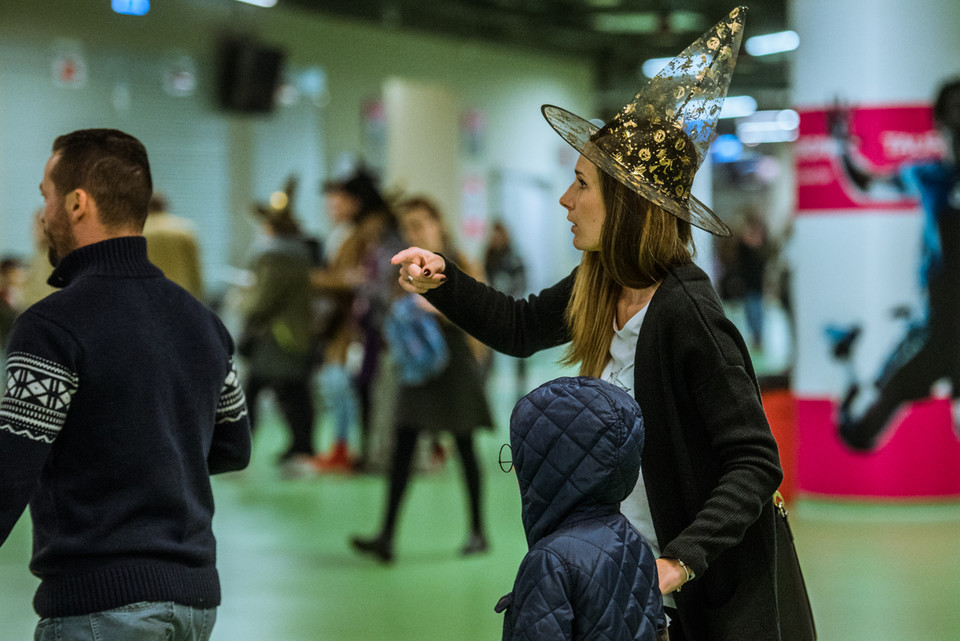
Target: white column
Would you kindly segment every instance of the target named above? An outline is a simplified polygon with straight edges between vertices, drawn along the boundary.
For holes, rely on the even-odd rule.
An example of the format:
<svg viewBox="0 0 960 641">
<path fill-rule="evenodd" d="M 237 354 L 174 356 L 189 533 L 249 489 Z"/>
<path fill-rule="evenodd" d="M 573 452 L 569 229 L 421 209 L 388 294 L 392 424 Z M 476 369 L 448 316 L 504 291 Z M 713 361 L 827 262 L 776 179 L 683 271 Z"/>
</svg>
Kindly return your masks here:
<svg viewBox="0 0 960 641">
<path fill-rule="evenodd" d="M 864 330 L 856 351 L 855 365 L 862 379 L 871 379 L 903 332 L 903 321 L 892 318 L 890 308 L 904 304 L 920 309 L 919 270 L 921 219 L 917 203 L 874 200 L 872 195 L 854 194 L 856 206 L 805 208 L 804 189 L 830 177 L 823 173 L 830 167 L 842 174 L 829 137 L 803 134 L 837 98 L 868 115 L 859 124 L 858 136 L 866 151 L 873 144 L 888 161 L 879 170 L 895 171 L 900 152 L 908 162 L 911 150 L 895 149 L 888 145 L 902 128 L 901 139 L 921 147 L 932 139 L 918 131 L 909 110 L 929 106 L 941 82 L 960 73 L 960 2 L 937 0 L 870 0 L 793 0 L 790 21 L 802 40 L 795 54 L 793 72 L 794 101 L 804 120 L 797 146 L 799 209 L 795 224 L 794 296 L 797 313 L 798 356 L 793 385 L 799 395 L 837 397 L 845 382 L 843 369 L 831 359 L 824 329 L 827 324 L 862 323 Z M 850 184 L 840 184 L 850 196 Z"/>
</svg>

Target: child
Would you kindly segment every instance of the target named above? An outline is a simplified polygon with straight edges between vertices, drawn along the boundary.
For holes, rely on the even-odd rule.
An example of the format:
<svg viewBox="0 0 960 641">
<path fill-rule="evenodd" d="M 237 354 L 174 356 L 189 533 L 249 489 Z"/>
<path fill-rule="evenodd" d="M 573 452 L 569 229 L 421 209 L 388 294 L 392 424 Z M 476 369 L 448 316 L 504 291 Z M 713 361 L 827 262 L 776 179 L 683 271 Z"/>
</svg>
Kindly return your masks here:
<svg viewBox="0 0 960 641">
<path fill-rule="evenodd" d="M 511 458 L 519 481 L 522 503 L 522 518 L 529 549 L 520 566 L 512 592 L 498 602 L 496 612 L 505 612 L 503 641 L 526 639 L 617 640 L 656 641 L 666 628 L 654 554 L 648 543 L 619 511 L 619 504 L 633 489 L 638 479 L 644 435 L 640 408 L 630 395 L 603 380 L 587 377 L 571 377 L 547 382 L 517 402 L 510 421 Z"/>
</svg>

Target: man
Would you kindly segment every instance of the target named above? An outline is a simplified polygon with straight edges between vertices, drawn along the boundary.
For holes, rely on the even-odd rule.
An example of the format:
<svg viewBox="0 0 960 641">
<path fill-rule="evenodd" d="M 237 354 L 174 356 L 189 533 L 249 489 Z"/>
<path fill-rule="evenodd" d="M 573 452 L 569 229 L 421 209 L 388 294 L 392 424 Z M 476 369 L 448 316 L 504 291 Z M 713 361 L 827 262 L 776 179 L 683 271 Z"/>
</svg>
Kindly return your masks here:
<svg viewBox="0 0 960 641">
<path fill-rule="evenodd" d="M 902 404 L 930 396 L 931 388 L 939 381 L 949 381 L 954 405 L 954 421 L 957 426 L 960 412 L 960 358 L 955 348 L 960 332 L 960 185 L 960 77 L 942 84 L 934 104 L 933 116 L 942 133 L 948 152 L 945 158 L 932 162 L 904 167 L 896 175 L 885 178 L 890 188 L 917 195 L 923 207 L 924 225 L 922 244 L 921 282 L 925 289 L 926 302 L 922 322 L 913 325 L 889 358 L 875 384 L 861 386 L 855 379 L 851 381 L 840 408 L 838 431 L 842 440 L 853 450 L 868 451 L 877 448 L 880 436 Z M 833 353 L 839 360 L 849 360 L 853 345 L 860 331 L 857 326 L 837 335 Z M 858 179 L 863 185 L 881 179 L 862 173 Z M 845 161 L 845 168 L 853 164 Z"/>
<path fill-rule="evenodd" d="M 203 300 L 203 282 L 200 255 L 193 223 L 188 219 L 169 213 L 166 198 L 158 193 L 153 193 L 148 206 L 148 216 L 144 225 L 143 234 L 147 241 L 148 259 L 162 271 L 166 277 L 183 287 L 199 300 Z"/>
<path fill-rule="evenodd" d="M 24 311 L 14 327 L 8 348 L 6 391 L 0 403 L 0 545 L 29 502 L 35 531 L 31 571 L 41 579 L 33 604 L 41 618 L 36 639 L 206 640 L 221 598 L 212 528 L 213 498 L 208 474 L 241 469 L 249 462 L 250 438 L 244 397 L 231 361 L 233 345 L 229 334 L 215 316 L 148 261 L 142 229 L 152 188 L 147 152 L 138 140 L 118 130 L 82 130 L 56 138 L 40 187 L 45 202 L 42 221 L 54 269 L 49 282 L 61 289 Z"/>
</svg>

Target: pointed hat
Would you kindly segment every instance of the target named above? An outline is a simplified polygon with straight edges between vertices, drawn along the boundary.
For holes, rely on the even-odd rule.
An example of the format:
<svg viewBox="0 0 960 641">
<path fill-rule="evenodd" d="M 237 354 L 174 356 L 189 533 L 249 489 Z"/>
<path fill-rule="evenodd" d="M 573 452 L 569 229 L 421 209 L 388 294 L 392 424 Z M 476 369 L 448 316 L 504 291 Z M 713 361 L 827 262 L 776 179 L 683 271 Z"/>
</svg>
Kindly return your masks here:
<svg viewBox="0 0 960 641">
<path fill-rule="evenodd" d="M 604 126 L 600 127 L 561 108 L 551 105 L 542 106 L 542 114 L 562 138 L 602 170 L 666 211 L 716 236 L 731 236 L 731 230 L 708 207 L 690 194 L 694 176 L 704 159 L 716 131 L 717 124 L 739 51 L 746 7 L 738 7 L 674 58 L 652 79 Z"/>
</svg>

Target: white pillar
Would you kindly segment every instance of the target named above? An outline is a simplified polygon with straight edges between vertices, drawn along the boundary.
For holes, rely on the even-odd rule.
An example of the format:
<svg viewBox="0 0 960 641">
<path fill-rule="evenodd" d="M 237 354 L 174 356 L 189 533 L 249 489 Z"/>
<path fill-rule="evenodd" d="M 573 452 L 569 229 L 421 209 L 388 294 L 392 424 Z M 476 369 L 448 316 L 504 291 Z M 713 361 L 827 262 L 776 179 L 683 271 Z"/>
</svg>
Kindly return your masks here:
<svg viewBox="0 0 960 641">
<path fill-rule="evenodd" d="M 907 331 L 906 321 L 891 314 L 894 308 L 907 305 L 916 318 L 925 312 L 920 276 L 923 217 L 919 202 L 889 180 L 909 164 L 931 160 L 946 147 L 934 128 L 930 106 L 943 80 L 960 75 L 960 2 L 941 0 L 792 0 L 792 23 L 802 42 L 795 54 L 794 101 L 801 116 L 800 135 L 796 145 L 797 210 L 794 244 L 794 299 L 798 348 L 793 386 L 797 399 L 797 451 L 798 489 L 802 492 L 860 497 L 939 496 L 960 494 L 955 472 L 960 462 L 960 445 L 953 430 L 947 401 L 904 405 L 905 411 L 892 416 L 870 455 L 850 453 L 837 434 L 837 406 L 853 372 L 862 389 L 873 385 L 882 367 Z M 860 326 L 862 332 L 848 364 L 832 357 L 826 329 L 829 325 Z M 848 105 L 852 134 L 842 146 L 828 131 L 835 100 Z M 854 180 L 839 150 L 847 149 L 846 159 L 879 180 Z"/>
<path fill-rule="evenodd" d="M 828 324 L 862 323 L 864 328 L 854 362 L 862 377 L 872 377 L 903 331 L 902 322 L 891 317 L 890 308 L 904 304 L 918 307 L 920 293 L 918 284 L 921 219 L 916 202 L 893 205 L 864 197 L 852 207 L 807 209 L 804 187 L 815 188 L 829 177 L 822 172 L 831 164 L 838 175 L 837 161 L 826 135 L 804 135 L 803 126 L 817 128 L 816 118 L 838 98 L 865 115 L 857 132 L 867 153 L 871 144 L 887 161 L 876 169 L 895 171 L 898 161 L 910 161 L 911 150 L 889 148 L 898 128 L 905 131 L 900 139 L 921 147 L 931 139 L 920 131 L 909 108 L 928 108 L 941 81 L 960 74 L 960 2 L 925 0 L 904 3 L 900 0 L 793 0 L 790 21 L 802 40 L 794 58 L 794 101 L 804 119 L 797 147 L 799 199 L 795 230 L 794 296 L 797 311 L 798 357 L 793 388 L 800 394 L 836 395 L 843 388 L 844 372 L 829 357 L 824 328 Z"/>
</svg>

